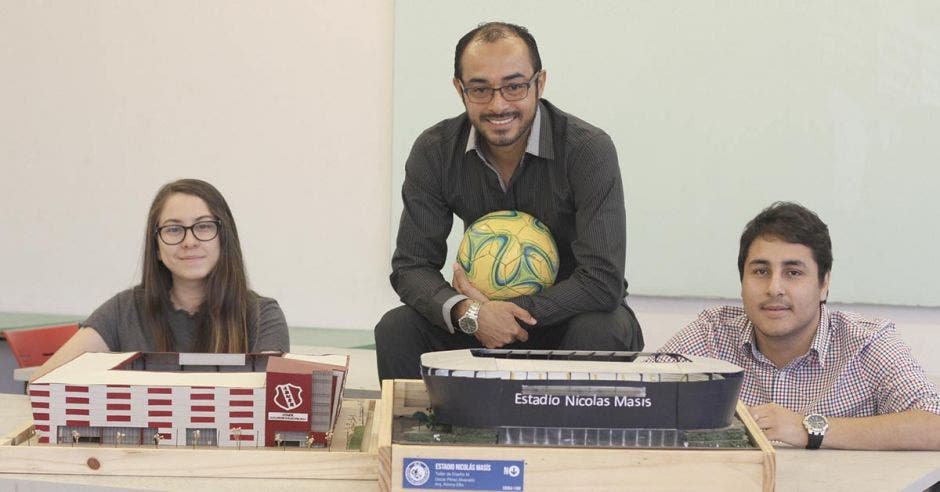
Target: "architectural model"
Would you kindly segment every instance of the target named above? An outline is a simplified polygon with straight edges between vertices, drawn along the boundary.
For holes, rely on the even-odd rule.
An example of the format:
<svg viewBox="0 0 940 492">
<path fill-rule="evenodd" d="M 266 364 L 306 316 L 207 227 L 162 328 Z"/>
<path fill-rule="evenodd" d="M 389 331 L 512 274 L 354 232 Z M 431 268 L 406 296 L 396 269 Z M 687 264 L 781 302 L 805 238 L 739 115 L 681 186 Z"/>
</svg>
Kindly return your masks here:
<svg viewBox="0 0 940 492">
<path fill-rule="evenodd" d="M 348 364 L 347 355 L 157 353 L 130 352 L 126 353 L 86 353 L 37 379 L 28 389 L 39 443 L 94 443 L 116 445 L 195 446 L 326 446 L 339 412 Z"/>
<path fill-rule="evenodd" d="M 450 424 L 468 427 L 582 428 L 622 429 L 715 429 L 730 426 L 744 374 L 742 368 L 721 360 L 672 354 L 650 354 L 623 352 L 470 349 L 428 353 L 421 355 L 422 373 L 436 420 Z"/>
</svg>

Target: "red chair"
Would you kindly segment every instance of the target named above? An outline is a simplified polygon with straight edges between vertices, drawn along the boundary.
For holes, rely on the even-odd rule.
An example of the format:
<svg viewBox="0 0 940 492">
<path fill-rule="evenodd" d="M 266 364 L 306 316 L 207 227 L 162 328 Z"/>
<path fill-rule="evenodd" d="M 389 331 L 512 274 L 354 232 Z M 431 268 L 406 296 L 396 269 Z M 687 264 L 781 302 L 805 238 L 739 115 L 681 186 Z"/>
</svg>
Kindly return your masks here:
<svg viewBox="0 0 940 492">
<path fill-rule="evenodd" d="M 27 329 L 6 330 L 3 333 L 20 367 L 40 366 L 47 360 L 67 341 L 79 330 L 78 323 L 65 325 Z"/>
</svg>

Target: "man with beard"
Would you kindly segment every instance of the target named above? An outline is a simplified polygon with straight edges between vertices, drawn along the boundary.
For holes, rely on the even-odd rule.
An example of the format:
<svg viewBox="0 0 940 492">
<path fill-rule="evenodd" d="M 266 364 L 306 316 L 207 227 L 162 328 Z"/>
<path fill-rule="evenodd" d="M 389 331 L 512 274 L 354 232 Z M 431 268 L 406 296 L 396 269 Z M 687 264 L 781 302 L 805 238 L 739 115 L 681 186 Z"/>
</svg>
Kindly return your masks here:
<svg viewBox="0 0 940 492">
<path fill-rule="evenodd" d="M 463 36 L 456 46 L 453 84 L 467 111 L 430 128 L 418 136 L 407 162 L 402 194 L 404 204 L 392 266 L 391 284 L 405 304 L 385 314 L 375 329 L 379 379 L 419 377 L 420 355 L 424 352 L 474 347 L 591 350 L 642 350 L 643 342 L 640 326 L 625 300 L 627 283 L 624 277 L 626 230 L 623 190 L 615 148 L 607 133 L 563 111 L 541 98 L 547 80 L 534 38 L 525 28 L 507 23 L 485 23 Z M 556 284 L 538 293 L 503 301 L 486 299 L 467 279 L 462 269 L 455 265 L 452 284 L 439 273 L 446 259 L 447 240 L 455 214 L 468 226 L 483 215 L 498 210 L 517 210 L 530 214 L 548 226 L 558 246 L 560 262 Z"/>
</svg>

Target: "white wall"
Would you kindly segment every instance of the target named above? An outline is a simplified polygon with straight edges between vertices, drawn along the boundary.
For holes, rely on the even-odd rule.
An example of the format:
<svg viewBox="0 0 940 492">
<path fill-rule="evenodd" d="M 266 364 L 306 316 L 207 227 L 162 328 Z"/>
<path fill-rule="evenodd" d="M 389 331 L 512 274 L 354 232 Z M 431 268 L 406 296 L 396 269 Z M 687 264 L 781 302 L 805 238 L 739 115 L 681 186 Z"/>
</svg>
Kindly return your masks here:
<svg viewBox="0 0 940 492">
<path fill-rule="evenodd" d="M 940 222 L 940 94 L 940 2 L 913 0 L 842 0 L 821 2 L 558 0 L 475 0 L 470 16 L 465 2 L 410 0 L 396 3 L 396 69 L 393 179 L 402 180 L 402 162 L 419 131 L 434 122 L 462 111 L 450 81 L 455 40 L 482 20 L 506 20 L 527 26 L 538 41 L 547 78 L 544 95 L 556 105 L 608 131 L 617 146 L 626 193 L 628 228 L 627 270 L 632 293 L 657 296 L 735 297 L 738 291 L 737 240 L 746 222 L 774 200 L 795 200 L 816 211 L 831 227 L 835 259 L 830 297 L 837 302 L 940 306 L 934 279 L 940 277 L 940 262 L 935 261 L 936 224 Z"/>
<path fill-rule="evenodd" d="M 0 7 L 0 310 L 87 314 L 112 294 L 137 282 L 146 213 L 157 187 L 180 176 L 208 179 L 226 195 L 236 217 L 252 285 L 258 292 L 278 299 L 293 326 L 368 328 L 397 300 L 388 285 L 391 119 L 392 5 L 387 1 L 184 1 L 178 0 L 47 2 L 15 0 Z"/>
<path fill-rule="evenodd" d="M 211 180 L 226 194 L 238 221 L 252 282 L 257 291 L 279 299 L 291 325 L 370 329 L 385 310 L 398 302 L 387 281 L 390 247 L 400 208 L 400 172 L 412 140 L 426 127 L 461 110 L 450 83 L 453 44 L 480 20 L 501 18 L 526 24 L 538 35 L 550 80 L 547 95 L 561 105 L 605 127 L 619 119 L 642 129 L 644 120 L 665 124 L 675 113 L 614 114 L 579 96 L 588 76 L 602 79 L 593 97 L 625 98 L 632 79 L 608 80 L 606 75 L 628 45 L 599 46 L 591 37 L 602 33 L 584 28 L 603 8 L 620 9 L 621 2 L 578 2 L 578 16 L 545 17 L 559 2 L 481 2 L 474 15 L 441 15 L 459 3 L 408 1 L 392 2 L 327 0 L 259 2 L 170 0 L 51 2 L 17 0 L 0 3 L 0 310 L 86 315 L 106 298 L 137 281 L 145 215 L 156 188 L 171 179 L 190 176 Z M 850 305 L 868 314 L 895 318 L 902 334 L 932 373 L 940 373 L 940 310 Z M 633 303 L 646 329 L 648 348 L 654 349 L 705 306 L 725 301 L 636 297 Z M 632 291 L 639 291 L 668 254 L 645 251 L 631 242 Z M 646 32 L 671 31 L 669 16 L 636 17 L 662 2 L 622 2 L 635 10 L 623 21 L 635 27 L 642 19 Z M 638 196 L 632 168 L 625 170 L 632 238 L 638 236 L 636 220 L 659 213 Z M 721 284 L 735 289 L 734 241 L 742 224 L 739 219 L 724 237 Z M 435 37 L 407 30 L 418 14 L 434 19 Z M 839 255 L 837 265 L 875 265 L 852 255 Z M 607 53 L 609 60 L 586 69 L 581 64 Z M 643 44 L 646 62 L 653 63 L 657 51 Z M 937 24 L 927 15 L 917 33 Z M 425 59 L 422 64 L 404 63 L 417 53 Z M 904 187 L 891 189 L 895 195 L 911 196 Z M 621 145 L 621 155 L 630 155 L 632 145 Z M 863 13 L 881 4 L 866 1 Z M 649 67 L 632 70 L 634 80 Z M 393 23 L 398 43 L 393 58 Z M 742 218 L 756 211 L 742 206 Z M 843 222 L 830 219 L 835 232 Z M 918 261 L 933 264 L 929 253 Z M 881 254 L 880 247 L 864 254 Z"/>
<path fill-rule="evenodd" d="M 631 302 L 643 326 L 648 351 L 656 349 L 707 306 L 738 303 L 737 242 L 746 221 L 775 199 L 797 200 L 818 211 L 831 228 L 835 258 L 831 293 L 832 307 L 895 320 L 900 334 L 929 373 L 940 376 L 940 309 L 883 305 L 892 304 L 939 306 L 940 296 L 932 281 L 940 274 L 940 262 L 933 261 L 936 223 L 940 222 L 940 176 L 933 162 L 940 151 L 940 100 L 940 3 L 915 1 L 731 2 L 587 0 L 478 0 L 468 16 L 466 3 L 435 0 L 408 0 L 395 3 L 395 71 L 394 76 L 392 238 L 396 234 L 405 159 L 417 134 L 434 123 L 464 110 L 450 82 L 455 41 L 481 21 L 502 20 L 526 26 L 535 35 L 548 77 L 545 98 L 608 131 L 618 147 L 626 194 L 628 221 L 627 275 L 631 286 Z M 458 221 L 449 240 L 452 259 L 463 228 Z"/>
</svg>

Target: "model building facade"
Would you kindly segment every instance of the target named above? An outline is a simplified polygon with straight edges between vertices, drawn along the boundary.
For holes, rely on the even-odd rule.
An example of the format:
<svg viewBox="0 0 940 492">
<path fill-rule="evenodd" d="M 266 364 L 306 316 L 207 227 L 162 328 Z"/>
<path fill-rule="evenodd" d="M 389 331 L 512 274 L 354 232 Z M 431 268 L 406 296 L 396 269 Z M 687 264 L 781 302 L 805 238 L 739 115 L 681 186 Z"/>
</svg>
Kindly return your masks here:
<svg viewBox="0 0 940 492">
<path fill-rule="evenodd" d="M 714 429 L 728 426 L 733 416 L 744 373 L 742 368 L 721 360 L 675 354 L 653 354 L 629 352 L 544 350 L 469 349 L 426 353 L 421 356 L 422 374 L 435 415 L 442 422 L 469 427 L 553 427 L 656 429 Z"/>
<path fill-rule="evenodd" d="M 133 352 L 129 353 L 86 353 L 38 379 L 28 387 L 39 443 L 95 443 L 117 445 L 144 444 L 162 446 L 234 446 L 325 445 L 338 415 L 348 364 L 348 356 L 312 356 L 293 354 L 191 354 Z"/>
</svg>

